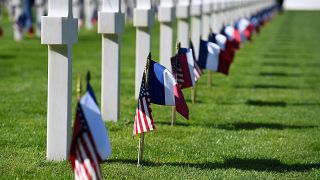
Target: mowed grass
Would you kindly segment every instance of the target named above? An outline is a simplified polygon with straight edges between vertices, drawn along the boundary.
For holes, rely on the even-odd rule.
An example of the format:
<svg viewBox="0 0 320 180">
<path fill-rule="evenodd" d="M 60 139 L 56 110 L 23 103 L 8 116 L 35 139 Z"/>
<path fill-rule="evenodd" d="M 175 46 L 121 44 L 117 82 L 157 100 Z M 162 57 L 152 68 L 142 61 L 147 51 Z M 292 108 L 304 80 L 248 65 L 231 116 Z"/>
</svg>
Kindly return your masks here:
<svg viewBox="0 0 320 180">
<path fill-rule="evenodd" d="M 132 138 L 133 119 L 137 102 L 134 98 L 135 36 L 135 28 L 127 25 L 123 35 L 121 69 L 121 117 L 117 123 L 106 122 L 112 145 L 112 156 L 101 165 L 103 174 L 106 179 L 249 179 L 320 179 L 320 70 L 319 35 L 320 23 L 320 12 L 292 12 L 288 11 L 274 18 L 251 43 L 245 44 L 237 54 L 229 76 L 213 74 L 213 87 L 207 87 L 207 75 L 203 75 L 197 86 L 198 96 L 195 105 L 190 102 L 190 90 L 184 91 L 190 110 L 190 120 L 186 121 L 179 115 L 176 126 L 171 127 L 171 108 L 152 105 L 154 122 L 158 130 L 145 135 L 144 166 L 136 167 L 138 138 Z M 5 35 L 0 41 L 0 179 L 73 179 L 73 173 L 69 162 L 46 162 L 47 60 L 47 47 L 41 44 L 39 39 L 27 39 L 18 43 L 12 42 L 11 23 L 4 21 Z M 76 79 L 79 73 L 84 78 L 86 71 L 90 70 L 92 74 L 92 84 L 100 100 L 101 59 L 101 36 L 94 31 L 90 32 L 82 30 L 79 35 L 79 42 L 73 47 L 73 109 L 75 109 Z M 153 58 L 158 60 L 159 38 L 159 24 L 156 22 L 153 32 Z"/>
</svg>

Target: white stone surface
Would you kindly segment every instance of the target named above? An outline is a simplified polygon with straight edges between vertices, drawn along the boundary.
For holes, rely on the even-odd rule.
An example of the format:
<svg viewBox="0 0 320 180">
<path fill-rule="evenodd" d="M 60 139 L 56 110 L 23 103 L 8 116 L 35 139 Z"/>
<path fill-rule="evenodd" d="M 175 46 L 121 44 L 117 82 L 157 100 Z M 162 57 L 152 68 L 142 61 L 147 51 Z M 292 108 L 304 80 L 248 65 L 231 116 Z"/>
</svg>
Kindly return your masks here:
<svg viewBox="0 0 320 180">
<path fill-rule="evenodd" d="M 101 89 L 101 106 L 102 116 L 104 120 L 117 121 L 120 115 L 120 68 L 121 54 L 120 56 L 121 48 L 121 36 L 124 29 L 124 15 L 121 11 L 121 5 L 120 0 L 102 0 L 102 9 L 98 15 L 98 33 L 102 34 L 102 72 Z"/>
<path fill-rule="evenodd" d="M 94 13 L 95 8 L 97 8 L 97 2 L 98 4 L 97 0 L 84 0 L 84 4 L 83 8 L 84 7 L 85 23 L 85 28 L 89 30 L 93 29 L 93 25 L 92 20 Z"/>
<path fill-rule="evenodd" d="M 290 10 L 320 10 L 320 1 L 318 0 L 287 0 L 285 1 L 284 2 L 284 8 Z"/>
<path fill-rule="evenodd" d="M 139 95 L 139 92 L 143 73 L 147 58 L 148 55 L 151 50 L 151 31 L 153 24 L 153 13 L 151 10 L 151 1 L 149 0 L 137 0 L 137 6 L 134 10 L 134 21 L 133 23 L 136 28 L 136 56 L 135 63 L 136 61 L 135 70 L 135 98 L 137 99 Z"/>
<path fill-rule="evenodd" d="M 169 71 L 172 71 L 170 58 L 172 57 L 173 53 L 173 30 L 174 10 L 174 4 L 173 0 L 163 0 L 160 2 L 158 18 L 160 23 L 160 63 L 166 67 Z"/>
<path fill-rule="evenodd" d="M 190 27 L 189 23 L 190 13 L 190 0 L 178 0 L 176 8 L 176 16 L 178 21 L 177 26 L 177 36 L 178 42 L 180 42 L 182 47 L 189 47 L 189 42 L 190 30 L 189 32 Z"/>
<path fill-rule="evenodd" d="M 204 40 L 208 40 L 208 37 L 210 33 L 211 21 L 211 10 L 212 4 L 211 0 L 203 0 L 202 17 L 202 39 Z"/>
<path fill-rule="evenodd" d="M 43 16 L 41 20 L 42 22 L 42 35 L 41 44 L 48 44 L 48 95 L 47 128 L 47 160 L 52 160 L 56 161 L 65 160 L 68 158 L 70 145 L 71 118 L 72 76 L 72 44 L 77 43 L 77 20 L 72 17 L 72 0 L 49 0 L 48 16 Z"/>
<path fill-rule="evenodd" d="M 202 34 L 202 25 L 201 21 L 202 7 L 202 0 L 192 0 L 191 3 L 190 11 L 191 17 L 191 39 L 193 43 L 194 46 L 195 56 L 197 59 L 199 56 L 199 52 L 200 38 Z"/>
</svg>

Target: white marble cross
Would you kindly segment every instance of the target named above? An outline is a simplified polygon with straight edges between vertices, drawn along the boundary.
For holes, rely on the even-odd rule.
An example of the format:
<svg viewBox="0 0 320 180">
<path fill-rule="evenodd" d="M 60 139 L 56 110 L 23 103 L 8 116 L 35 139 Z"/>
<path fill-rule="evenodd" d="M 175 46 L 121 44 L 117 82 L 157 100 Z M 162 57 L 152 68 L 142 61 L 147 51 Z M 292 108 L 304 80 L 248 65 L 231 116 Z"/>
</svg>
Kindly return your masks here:
<svg viewBox="0 0 320 180">
<path fill-rule="evenodd" d="M 41 19 L 41 43 L 48 45 L 48 95 L 47 118 L 47 160 L 56 160 L 54 161 L 65 160 L 68 158 L 70 145 L 71 118 L 72 80 L 72 44 L 77 43 L 78 37 L 77 19 L 74 19 L 72 15 L 72 0 L 49 0 L 48 5 L 48 16 L 43 16 Z"/>
<path fill-rule="evenodd" d="M 93 27 L 92 18 L 94 14 L 95 8 L 97 8 L 97 4 L 98 4 L 97 0 L 85 0 L 83 1 L 84 5 L 83 7 L 84 7 L 85 23 L 85 28 L 89 30 L 93 29 Z"/>
<path fill-rule="evenodd" d="M 190 10 L 191 18 L 191 39 L 194 45 L 195 57 L 199 57 L 200 35 L 201 37 L 202 33 L 202 26 L 201 22 L 202 6 L 202 0 L 191 0 L 191 6 Z"/>
<path fill-rule="evenodd" d="M 204 40 L 208 40 L 208 37 L 210 33 L 211 16 L 212 6 L 212 0 L 203 0 L 202 11 L 202 39 Z"/>
<path fill-rule="evenodd" d="M 160 5 L 158 9 L 158 19 L 161 24 L 160 25 L 160 63 L 166 67 L 169 71 L 172 71 L 170 58 L 172 57 L 173 53 L 173 23 L 175 15 L 174 12 L 174 4 L 173 0 L 160 0 Z"/>
<path fill-rule="evenodd" d="M 135 63 L 136 61 L 135 70 L 135 97 L 137 100 L 139 93 L 139 91 L 141 83 L 143 71 L 146 64 L 147 57 L 149 53 L 150 51 L 151 53 L 151 31 L 153 24 L 153 20 L 154 16 L 152 11 L 151 8 L 151 0 L 137 0 L 137 6 L 134 10 L 134 19 L 133 23 L 136 28 L 136 56 Z"/>
<path fill-rule="evenodd" d="M 22 0 L 12 0 L 11 4 L 14 9 L 14 15 L 13 19 L 14 19 L 13 31 L 14 39 L 15 41 L 19 41 L 23 39 L 23 31 L 22 26 L 18 25 L 18 21 L 23 12 L 22 5 Z"/>
<path fill-rule="evenodd" d="M 101 96 L 101 108 L 103 119 L 105 120 L 118 121 L 120 114 L 120 67 L 121 35 L 123 31 L 124 27 L 124 15 L 121 11 L 121 7 L 120 0 L 102 0 L 102 10 L 98 14 L 98 33 L 102 34 L 102 65 Z"/>
<path fill-rule="evenodd" d="M 190 27 L 189 23 L 190 13 L 190 0 L 178 0 L 176 8 L 176 16 L 178 20 L 177 27 L 177 32 L 178 30 L 177 36 L 178 42 L 180 42 L 182 47 L 189 47 L 189 37 L 190 33 L 189 28 Z"/>
</svg>

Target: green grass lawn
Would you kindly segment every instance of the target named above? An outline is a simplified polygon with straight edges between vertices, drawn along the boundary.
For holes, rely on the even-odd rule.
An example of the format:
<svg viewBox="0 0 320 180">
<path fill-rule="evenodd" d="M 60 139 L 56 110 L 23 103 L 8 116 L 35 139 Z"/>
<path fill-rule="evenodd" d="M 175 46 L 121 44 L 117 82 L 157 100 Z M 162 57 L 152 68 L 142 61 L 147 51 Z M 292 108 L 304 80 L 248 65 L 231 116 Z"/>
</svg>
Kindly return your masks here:
<svg viewBox="0 0 320 180">
<path fill-rule="evenodd" d="M 200 179 L 320 179 L 320 59 L 319 46 L 320 12 L 286 12 L 273 19 L 252 42 L 244 45 L 237 55 L 229 76 L 214 74 L 212 87 L 207 87 L 207 74 L 198 82 L 198 95 L 196 104 L 191 104 L 190 90 L 184 91 L 190 110 L 190 120 L 186 121 L 179 116 L 175 127 L 170 126 L 171 108 L 152 105 L 154 119 L 157 131 L 145 135 L 144 166 L 136 167 L 138 138 L 131 139 L 135 109 L 137 103 L 134 97 L 135 28 L 127 26 L 122 38 L 123 42 L 121 68 L 121 117 L 118 123 L 106 123 L 111 141 L 113 153 L 109 160 L 101 165 L 104 177 L 110 179 Z M 47 88 L 47 47 L 40 44 L 40 40 L 35 38 L 16 43 L 12 41 L 11 23 L 4 21 L 5 36 L 0 39 L 0 179 L 73 179 L 73 173 L 69 162 L 46 162 L 46 122 Z M 101 58 L 101 37 L 94 31 L 90 32 L 82 30 L 79 34 L 79 42 L 73 47 L 73 109 L 75 109 L 76 80 L 78 73 L 84 77 L 87 70 L 92 72 L 92 84 L 100 100 Z M 153 57 L 157 60 L 159 45 L 159 25 L 155 24 L 153 32 Z"/>
</svg>

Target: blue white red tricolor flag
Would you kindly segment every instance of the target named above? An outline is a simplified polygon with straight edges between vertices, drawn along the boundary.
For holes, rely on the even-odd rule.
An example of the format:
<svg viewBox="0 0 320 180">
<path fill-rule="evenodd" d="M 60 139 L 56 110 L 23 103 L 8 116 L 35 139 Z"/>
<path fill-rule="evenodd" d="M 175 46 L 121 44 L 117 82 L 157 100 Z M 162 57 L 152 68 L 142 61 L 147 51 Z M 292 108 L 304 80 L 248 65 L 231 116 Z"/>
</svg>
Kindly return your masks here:
<svg viewBox="0 0 320 180">
<path fill-rule="evenodd" d="M 144 71 L 142 80 L 140 88 L 139 98 L 138 99 L 138 103 L 136 111 L 134 125 L 133 132 L 133 136 L 137 134 L 146 133 L 144 132 L 149 132 L 155 129 L 154 122 L 153 124 L 153 119 L 151 113 L 152 111 L 150 106 L 150 102 L 148 86 L 146 80 L 146 71 Z"/>
<path fill-rule="evenodd" d="M 176 108 L 177 112 L 187 119 L 189 118 L 189 110 L 184 98 L 183 94 L 171 72 L 163 66 L 151 60 L 150 59 L 149 72 L 149 81 L 148 79 L 149 86 L 149 90 L 150 102 L 156 104 L 161 105 L 172 106 L 176 106 Z"/>
<path fill-rule="evenodd" d="M 200 68 L 218 72 L 222 73 L 226 75 L 229 73 L 229 69 L 232 62 L 228 54 L 223 50 L 216 44 L 211 42 L 201 40 L 200 45 L 199 62 L 199 66 Z"/>
<path fill-rule="evenodd" d="M 73 133 L 71 147 L 69 160 L 70 160 L 75 175 L 75 179 L 102 179 L 102 175 L 99 164 L 103 161 L 107 159 L 111 154 L 111 147 L 110 142 L 107 131 L 103 122 L 99 108 L 93 98 L 88 91 L 85 94 L 77 104 L 76 115 L 73 129 Z"/>
<path fill-rule="evenodd" d="M 176 79 L 178 84 L 181 89 L 192 87 L 194 86 L 195 82 L 194 62 L 192 49 L 187 48 L 183 48 L 179 47 L 178 52 L 178 54 L 172 57 L 171 60 L 172 70 L 173 74 Z"/>
<path fill-rule="evenodd" d="M 240 44 L 241 40 L 239 31 L 235 28 L 232 26 L 225 26 L 222 30 L 221 34 L 225 35 L 227 38 L 227 39 L 232 46 L 233 48 L 238 49 L 240 48 Z"/>
</svg>

